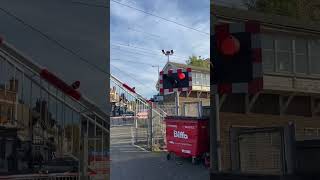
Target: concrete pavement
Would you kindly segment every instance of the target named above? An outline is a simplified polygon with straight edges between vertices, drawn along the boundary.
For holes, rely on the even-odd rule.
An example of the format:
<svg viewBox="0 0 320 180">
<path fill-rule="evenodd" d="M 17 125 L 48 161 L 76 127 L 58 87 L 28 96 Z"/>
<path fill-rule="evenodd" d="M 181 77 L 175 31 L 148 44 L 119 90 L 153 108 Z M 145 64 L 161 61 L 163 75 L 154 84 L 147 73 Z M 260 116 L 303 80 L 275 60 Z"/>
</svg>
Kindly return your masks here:
<svg viewBox="0 0 320 180">
<path fill-rule="evenodd" d="M 209 171 L 204 166 L 200 165 L 192 165 L 190 160 L 179 159 L 167 161 L 166 158 L 166 153 L 159 152 L 149 152 L 142 149 L 136 146 L 132 145 L 131 127 L 125 126 L 127 127 L 111 127 L 111 150 L 110 148 L 111 155 L 111 180 L 209 180 Z"/>
</svg>

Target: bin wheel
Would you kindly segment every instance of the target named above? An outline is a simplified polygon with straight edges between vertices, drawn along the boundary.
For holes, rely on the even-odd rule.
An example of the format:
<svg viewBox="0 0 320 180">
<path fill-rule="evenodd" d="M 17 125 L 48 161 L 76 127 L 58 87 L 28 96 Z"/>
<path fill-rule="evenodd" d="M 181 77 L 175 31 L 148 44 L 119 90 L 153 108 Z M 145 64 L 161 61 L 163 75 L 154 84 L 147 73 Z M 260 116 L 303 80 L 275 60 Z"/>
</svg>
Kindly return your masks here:
<svg viewBox="0 0 320 180">
<path fill-rule="evenodd" d="M 197 162 L 197 158 L 196 157 L 192 157 L 192 164 L 196 164 Z"/>
<path fill-rule="evenodd" d="M 210 161 L 209 157 L 206 156 L 204 159 L 203 163 L 206 168 L 209 168 L 210 166 Z"/>
<path fill-rule="evenodd" d="M 166 157 L 168 161 L 169 160 L 171 159 L 171 156 L 169 152 Z"/>
</svg>

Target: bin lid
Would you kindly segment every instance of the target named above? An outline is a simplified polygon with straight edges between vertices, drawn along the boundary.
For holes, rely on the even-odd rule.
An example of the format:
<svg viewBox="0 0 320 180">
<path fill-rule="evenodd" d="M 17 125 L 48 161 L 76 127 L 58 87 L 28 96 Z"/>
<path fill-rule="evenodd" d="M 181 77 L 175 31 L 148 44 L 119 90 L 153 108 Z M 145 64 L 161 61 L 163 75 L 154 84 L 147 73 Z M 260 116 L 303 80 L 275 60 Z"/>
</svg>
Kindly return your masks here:
<svg viewBox="0 0 320 180">
<path fill-rule="evenodd" d="M 207 120 L 210 118 L 206 117 L 197 117 L 183 116 L 167 116 L 166 115 L 165 120 Z"/>
</svg>

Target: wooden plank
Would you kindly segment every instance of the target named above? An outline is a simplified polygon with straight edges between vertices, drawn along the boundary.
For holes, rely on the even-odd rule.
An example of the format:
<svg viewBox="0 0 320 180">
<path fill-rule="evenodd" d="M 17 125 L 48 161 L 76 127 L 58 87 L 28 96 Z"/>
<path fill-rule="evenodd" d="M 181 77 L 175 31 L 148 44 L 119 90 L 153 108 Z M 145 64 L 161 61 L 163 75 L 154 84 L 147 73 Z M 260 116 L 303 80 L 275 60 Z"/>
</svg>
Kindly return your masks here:
<svg viewBox="0 0 320 180">
<path fill-rule="evenodd" d="M 308 91 L 306 92 L 320 92 L 320 80 L 314 80 L 308 79 L 296 78 L 296 89 Z"/>
<path fill-rule="evenodd" d="M 287 77 L 269 76 L 264 76 L 264 89 L 284 90 L 292 90 L 293 88 L 292 79 L 291 77 Z"/>
</svg>

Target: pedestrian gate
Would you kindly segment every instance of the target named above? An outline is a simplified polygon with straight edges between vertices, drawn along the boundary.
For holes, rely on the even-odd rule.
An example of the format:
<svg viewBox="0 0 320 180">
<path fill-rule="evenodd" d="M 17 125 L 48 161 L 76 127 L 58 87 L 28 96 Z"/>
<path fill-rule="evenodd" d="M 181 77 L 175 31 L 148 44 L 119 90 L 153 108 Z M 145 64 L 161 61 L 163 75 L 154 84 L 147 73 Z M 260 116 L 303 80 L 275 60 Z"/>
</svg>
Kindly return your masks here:
<svg viewBox="0 0 320 180">
<path fill-rule="evenodd" d="M 111 120 L 111 126 L 127 125 L 132 126 L 132 134 L 133 142 L 138 145 L 142 146 L 149 149 L 159 148 L 164 145 L 165 131 L 164 117 L 166 116 L 166 113 L 161 109 L 154 106 L 139 94 L 127 85 L 112 75 L 110 78 L 110 102 L 112 103 Z"/>
</svg>

